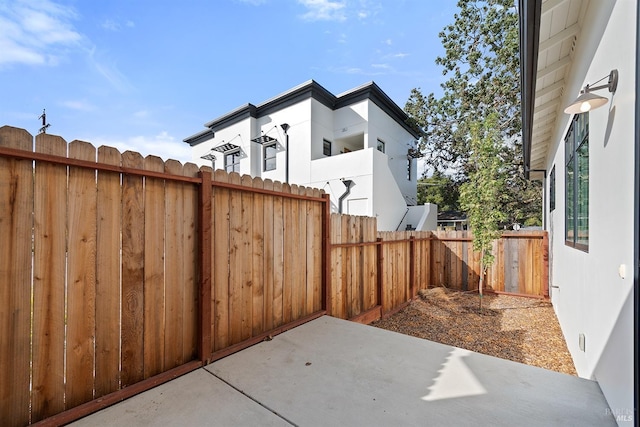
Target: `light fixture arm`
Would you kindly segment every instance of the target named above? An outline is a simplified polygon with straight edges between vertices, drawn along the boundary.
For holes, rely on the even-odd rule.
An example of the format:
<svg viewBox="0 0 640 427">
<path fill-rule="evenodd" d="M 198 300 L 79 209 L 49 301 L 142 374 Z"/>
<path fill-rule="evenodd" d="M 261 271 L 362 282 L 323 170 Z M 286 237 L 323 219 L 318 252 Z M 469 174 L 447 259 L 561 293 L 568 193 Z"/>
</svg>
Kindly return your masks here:
<svg viewBox="0 0 640 427">
<path fill-rule="evenodd" d="M 610 93 L 615 92 L 617 88 L 618 78 L 618 69 L 613 69 L 608 76 L 606 76 L 599 80 L 594 83 L 598 83 L 606 78 L 608 78 L 607 84 L 596 86 L 591 86 L 588 84 L 584 87 L 583 93 L 586 93 L 607 88 Z"/>
</svg>

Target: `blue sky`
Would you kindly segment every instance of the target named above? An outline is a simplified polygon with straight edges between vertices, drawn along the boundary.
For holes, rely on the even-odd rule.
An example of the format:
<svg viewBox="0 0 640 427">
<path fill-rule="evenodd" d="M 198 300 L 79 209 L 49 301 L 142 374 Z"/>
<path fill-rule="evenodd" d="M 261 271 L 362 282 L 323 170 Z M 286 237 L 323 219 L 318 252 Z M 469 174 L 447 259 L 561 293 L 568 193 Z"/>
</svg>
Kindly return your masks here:
<svg viewBox="0 0 640 427">
<path fill-rule="evenodd" d="M 439 92 L 444 76 L 433 60 L 444 52 L 437 34 L 452 20 L 457 7 L 455 0 L 236 0 L 182 1 L 80 0 L 0 0 L 0 124 L 25 128 L 35 136 L 40 126 L 39 117 L 45 107 L 50 126 L 48 133 L 59 135 L 69 141 L 76 139 L 162 157 L 188 161 L 191 155 L 184 138 L 204 129 L 203 124 L 249 102 L 258 104 L 310 79 L 315 80 L 335 95 L 373 80 L 402 108 L 413 87 L 420 87 L 424 93 Z"/>
</svg>

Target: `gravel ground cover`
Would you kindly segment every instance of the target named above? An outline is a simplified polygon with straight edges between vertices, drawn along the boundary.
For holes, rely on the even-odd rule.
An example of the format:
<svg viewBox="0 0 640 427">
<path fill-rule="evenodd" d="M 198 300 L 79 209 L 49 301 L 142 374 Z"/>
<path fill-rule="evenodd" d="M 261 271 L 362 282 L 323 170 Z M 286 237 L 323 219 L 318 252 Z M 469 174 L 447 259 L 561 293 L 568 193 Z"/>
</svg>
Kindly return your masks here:
<svg viewBox="0 0 640 427">
<path fill-rule="evenodd" d="M 500 294 L 485 294 L 483 298 L 483 309 L 480 311 L 478 294 L 448 290 L 442 287 L 419 291 L 419 297 L 404 309 L 389 317 L 372 323 L 373 326 L 481 353 L 576 376 L 575 369 L 551 303 L 544 300 Z"/>
</svg>

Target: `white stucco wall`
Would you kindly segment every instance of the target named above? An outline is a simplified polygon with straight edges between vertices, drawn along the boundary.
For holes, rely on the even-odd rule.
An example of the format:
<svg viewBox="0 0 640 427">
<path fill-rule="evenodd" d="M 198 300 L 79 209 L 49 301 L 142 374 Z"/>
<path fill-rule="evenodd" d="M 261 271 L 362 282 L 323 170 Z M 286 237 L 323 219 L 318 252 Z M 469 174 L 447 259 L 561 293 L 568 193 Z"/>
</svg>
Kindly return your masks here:
<svg viewBox="0 0 640 427">
<path fill-rule="evenodd" d="M 424 205 L 410 206 L 408 211 L 398 229 L 401 231 L 406 229 L 407 225 L 410 225 L 415 231 L 429 231 L 437 229 L 437 225 L 438 205 L 430 203 L 425 203 Z"/>
<path fill-rule="evenodd" d="M 552 247 L 551 289 L 553 304 L 579 375 L 597 380 L 612 410 L 624 412 L 633 408 L 633 253 L 634 171 L 635 55 L 636 3 L 630 0 L 614 2 L 590 1 L 578 41 L 572 66 L 566 76 L 568 86 L 563 105 L 569 105 L 584 85 L 607 75 L 614 68 L 619 70 L 619 82 L 616 94 L 610 94 L 605 90 L 597 93 L 611 98 L 607 105 L 589 113 L 589 251 L 585 252 L 564 245 L 565 192 L 564 140 L 571 118 L 560 111 L 554 135 L 555 146 L 547 160 L 547 171 L 556 166 L 556 209 L 547 215 Z M 579 334 L 585 334 L 586 347 L 584 352 L 579 349 Z M 624 278 L 618 273 L 621 268 L 627 270 Z"/>
<path fill-rule="evenodd" d="M 415 147 L 415 139 L 405 131 L 399 124 L 394 121 L 376 105 L 370 102 L 369 117 L 369 146 L 376 147 L 378 137 L 384 141 L 387 148 L 386 153 L 389 158 L 389 166 L 393 174 L 394 179 L 399 187 L 402 194 L 415 201 L 417 197 L 417 160 L 411 159 L 412 167 L 411 180 L 407 179 L 407 157 L 408 149 Z"/>
<path fill-rule="evenodd" d="M 411 181 L 406 178 L 407 151 L 413 141 L 410 134 L 372 102 L 368 99 L 334 110 L 313 98 L 309 98 L 257 118 L 248 118 L 227 127 L 215 130 L 214 138 L 193 146 L 193 161 L 200 165 L 211 165 L 208 161 L 201 159 L 202 155 L 207 154 L 214 147 L 229 142 L 242 148 L 240 173 L 271 180 L 285 182 L 286 170 L 286 136 L 281 126 L 284 122 L 289 125 L 289 183 L 324 189 L 331 197 L 332 209 L 337 212 L 339 197 L 346 191 L 341 179 L 352 179 L 355 184 L 343 202 L 343 213 L 378 217 L 379 230 L 395 230 L 406 210 L 405 197 L 416 198 L 416 181 L 415 166 Z M 260 135 L 266 135 L 278 140 L 275 170 L 263 171 L 263 146 L 250 140 Z M 323 143 L 325 139 L 332 142 L 332 156 L 323 155 Z M 224 170 L 224 154 L 214 153 L 217 157 L 215 167 Z M 354 151 L 343 153 L 346 144 L 355 142 L 361 144 Z M 385 142 L 386 154 L 376 151 L 378 137 Z M 375 125 L 370 122 L 371 118 L 375 119 Z"/>
</svg>

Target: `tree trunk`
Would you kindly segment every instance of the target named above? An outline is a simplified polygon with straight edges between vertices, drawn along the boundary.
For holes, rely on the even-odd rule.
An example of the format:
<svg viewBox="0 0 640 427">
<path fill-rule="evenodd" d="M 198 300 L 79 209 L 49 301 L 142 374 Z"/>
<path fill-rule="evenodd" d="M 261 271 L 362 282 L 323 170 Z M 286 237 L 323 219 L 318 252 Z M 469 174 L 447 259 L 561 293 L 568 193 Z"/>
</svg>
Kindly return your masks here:
<svg viewBox="0 0 640 427">
<path fill-rule="evenodd" d="M 483 306 L 482 307 L 483 299 L 483 288 L 485 273 L 484 259 L 483 261 L 484 256 L 481 257 L 480 269 L 479 290 L 479 307 L 481 312 L 482 312 Z"/>
</svg>

